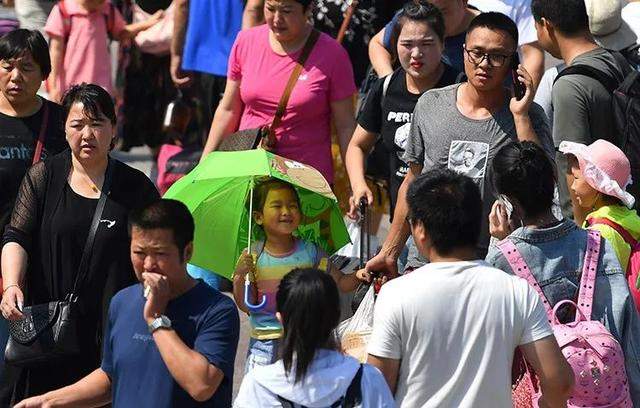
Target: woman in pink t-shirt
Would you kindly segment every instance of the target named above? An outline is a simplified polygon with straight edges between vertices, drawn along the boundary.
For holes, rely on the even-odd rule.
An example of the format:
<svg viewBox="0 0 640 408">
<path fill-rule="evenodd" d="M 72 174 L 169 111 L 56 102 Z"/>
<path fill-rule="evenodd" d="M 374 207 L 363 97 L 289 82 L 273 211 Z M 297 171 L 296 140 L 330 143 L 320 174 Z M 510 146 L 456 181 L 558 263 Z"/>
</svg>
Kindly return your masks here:
<svg viewBox="0 0 640 408">
<path fill-rule="evenodd" d="M 266 0 L 264 8 L 266 24 L 240 32 L 230 53 L 227 84 L 223 98 L 216 111 L 203 156 L 217 149 L 224 137 L 238 130 L 254 128 L 271 123 L 280 99 L 305 43 L 313 28 L 308 24 L 312 0 Z M 321 172 L 329 182 L 333 183 L 333 172 L 331 150 L 331 120 L 335 126 L 343 158 L 355 125 L 352 96 L 356 91 L 351 63 L 345 50 L 334 40 L 325 34 L 321 34 L 306 62 L 289 100 L 281 124 L 275 131 L 276 140 L 275 153 L 312 166 Z"/>
</svg>

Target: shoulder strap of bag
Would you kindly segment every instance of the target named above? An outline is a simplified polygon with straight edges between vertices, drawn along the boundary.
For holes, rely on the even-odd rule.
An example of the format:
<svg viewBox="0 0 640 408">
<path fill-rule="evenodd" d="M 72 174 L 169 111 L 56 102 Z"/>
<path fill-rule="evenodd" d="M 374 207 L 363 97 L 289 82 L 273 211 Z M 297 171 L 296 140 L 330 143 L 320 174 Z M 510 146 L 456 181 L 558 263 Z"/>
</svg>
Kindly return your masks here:
<svg viewBox="0 0 640 408">
<path fill-rule="evenodd" d="M 606 218 L 591 218 L 587 220 L 589 226 L 595 225 L 599 224 L 608 226 L 615 230 L 624 240 L 628 244 L 633 247 L 637 245 L 638 241 L 625 229 L 619 224 Z"/>
<path fill-rule="evenodd" d="M 600 70 L 587 65 L 578 64 L 569 66 L 560 71 L 554 80 L 554 84 L 562 77 L 568 75 L 583 75 L 599 81 L 611 94 L 618 87 L 619 81 L 615 78 L 614 78 Z"/>
<path fill-rule="evenodd" d="M 340 44 L 342 44 L 347 31 L 358 3 L 357 1 L 351 1 L 344 15 L 344 18 L 341 24 L 340 28 L 336 37 L 336 41 Z"/>
<path fill-rule="evenodd" d="M 363 372 L 364 365 L 360 363 L 360 366 L 356 374 L 352 380 L 346 392 L 345 397 L 343 401 L 342 408 L 354 408 L 362 403 L 362 394 L 361 383 Z"/>
<path fill-rule="evenodd" d="M 49 108 L 47 102 L 43 100 L 43 116 L 38 137 L 36 144 L 32 161 L 32 165 L 34 165 L 40 161 L 41 159 L 44 141 L 48 124 L 49 112 Z"/>
<path fill-rule="evenodd" d="M 270 128 L 273 132 L 279 126 L 284 115 L 287 104 L 296 83 L 304 67 L 304 65 L 319 37 L 320 33 L 317 29 L 313 29 L 308 38 L 303 48 L 300 56 L 293 71 L 292 72 L 287 84 L 281 97 L 273 120 Z"/>
<path fill-rule="evenodd" d="M 587 320 L 591 320 L 593 298 L 594 294 L 597 269 L 601 243 L 601 236 L 599 231 L 593 230 L 588 230 L 587 245 L 580 284 L 578 299 L 578 306 Z"/>
<path fill-rule="evenodd" d="M 384 104 L 384 100 L 386 97 L 388 90 L 392 77 L 393 74 L 390 74 L 386 76 L 383 83 L 382 94 L 382 100 Z"/>
<path fill-rule="evenodd" d="M 73 289 L 70 295 L 71 298 L 77 298 L 78 291 L 81 287 L 87 274 L 89 267 L 89 263 L 91 256 L 95 238 L 107 199 L 110 190 L 113 167 L 111 160 L 109 160 L 100 196 L 94 213 L 89 232 L 83 251 Z"/>
<path fill-rule="evenodd" d="M 278 400 L 282 405 L 283 408 L 294 408 L 294 406 L 293 402 L 290 401 L 279 395 L 276 395 L 276 396 Z M 302 408 L 306 408 L 304 407 L 299 407 Z"/>
<path fill-rule="evenodd" d="M 513 271 L 516 275 L 526 280 L 537 292 L 543 302 L 544 307 L 546 311 L 549 322 L 551 322 L 554 316 L 553 311 L 547 299 L 518 249 L 512 241 L 508 239 L 505 239 L 497 244 L 497 246 L 505 257 Z"/>
</svg>

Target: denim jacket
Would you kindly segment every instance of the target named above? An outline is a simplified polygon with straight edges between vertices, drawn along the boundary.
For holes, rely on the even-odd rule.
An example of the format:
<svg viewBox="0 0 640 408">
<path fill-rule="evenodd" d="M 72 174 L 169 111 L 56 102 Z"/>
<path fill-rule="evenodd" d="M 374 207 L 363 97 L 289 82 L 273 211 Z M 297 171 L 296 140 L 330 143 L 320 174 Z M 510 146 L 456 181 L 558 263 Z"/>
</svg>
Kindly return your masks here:
<svg viewBox="0 0 640 408">
<path fill-rule="evenodd" d="M 564 299 L 576 300 L 587 241 L 587 232 L 579 227 L 571 220 L 564 220 L 560 224 L 543 229 L 518 228 L 508 238 L 516 245 L 540 286 L 551 306 Z M 592 319 L 602 322 L 620 344 L 625 355 L 625 362 L 632 400 L 635 407 L 640 407 L 640 319 L 630 294 L 625 275 L 610 244 L 603 238 L 601 255 L 599 259 L 592 312 Z M 494 243 L 489 249 L 486 259 L 488 263 L 509 273 L 513 272 L 506 259 Z M 573 321 L 576 311 L 570 307 L 558 310 L 558 319 L 563 322 Z"/>
</svg>

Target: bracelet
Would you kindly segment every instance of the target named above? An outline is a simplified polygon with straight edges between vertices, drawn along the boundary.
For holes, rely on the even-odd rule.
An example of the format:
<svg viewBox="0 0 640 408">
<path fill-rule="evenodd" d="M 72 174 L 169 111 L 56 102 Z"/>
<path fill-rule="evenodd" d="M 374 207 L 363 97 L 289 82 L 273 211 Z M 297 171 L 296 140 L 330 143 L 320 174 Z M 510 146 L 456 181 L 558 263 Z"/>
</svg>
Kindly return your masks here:
<svg viewBox="0 0 640 408">
<path fill-rule="evenodd" d="M 12 287 L 18 287 L 20 290 L 20 288 L 19 284 L 11 284 L 3 288 L 3 292 L 7 290 Z"/>
</svg>

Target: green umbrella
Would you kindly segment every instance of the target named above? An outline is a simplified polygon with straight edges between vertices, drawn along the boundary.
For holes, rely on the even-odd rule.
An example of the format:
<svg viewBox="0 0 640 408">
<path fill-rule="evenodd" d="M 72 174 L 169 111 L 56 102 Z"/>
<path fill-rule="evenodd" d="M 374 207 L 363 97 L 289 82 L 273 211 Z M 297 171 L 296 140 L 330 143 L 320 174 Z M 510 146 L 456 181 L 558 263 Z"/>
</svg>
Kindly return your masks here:
<svg viewBox="0 0 640 408">
<path fill-rule="evenodd" d="M 231 278 L 236 262 L 242 250 L 247 248 L 252 240 L 262 239 L 262 230 L 251 228 L 251 219 L 247 203 L 255 185 L 264 177 L 273 177 L 292 184 L 297 190 L 301 203 L 302 219 L 296 235 L 304 239 L 316 243 L 330 255 L 351 241 L 336 199 L 324 177 L 314 168 L 292 160 L 281 157 L 261 149 L 235 152 L 213 152 L 192 171 L 173 185 L 163 197 L 182 201 L 193 214 L 195 222 L 194 252 L 190 263 L 211 270 L 224 277 Z"/>
</svg>

